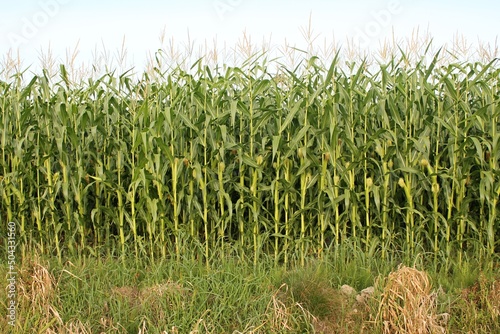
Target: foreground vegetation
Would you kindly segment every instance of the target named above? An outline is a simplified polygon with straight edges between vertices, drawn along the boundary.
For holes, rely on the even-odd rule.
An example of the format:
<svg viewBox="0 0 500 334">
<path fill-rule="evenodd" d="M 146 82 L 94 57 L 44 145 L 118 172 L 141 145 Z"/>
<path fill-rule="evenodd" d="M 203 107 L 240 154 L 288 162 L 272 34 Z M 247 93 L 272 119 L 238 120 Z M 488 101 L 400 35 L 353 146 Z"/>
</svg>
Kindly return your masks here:
<svg viewBox="0 0 500 334">
<path fill-rule="evenodd" d="M 422 298 L 433 302 L 431 311 L 421 312 L 405 308 L 412 325 L 405 333 L 438 333 L 424 330 L 418 319 L 444 319 L 438 325 L 449 333 L 497 333 L 500 329 L 500 278 L 498 265 L 494 270 L 482 267 L 476 260 L 464 260 L 452 275 L 445 270 L 428 272 L 432 291 L 424 295 L 414 294 L 394 304 L 388 303 L 387 298 L 396 294 L 383 295 L 389 285 L 387 280 L 399 266 L 397 259 L 365 258 L 361 252 L 344 246 L 337 254 L 328 251 L 323 260 L 308 259 L 305 266 L 295 266 L 291 268 L 275 267 L 272 257 L 261 259 L 257 266 L 234 259 L 216 260 L 208 270 L 204 263 L 187 258 L 180 261 L 136 262 L 133 257 L 125 259 L 125 265 L 115 259 L 77 259 L 60 264 L 56 259 L 35 258 L 25 261 L 19 266 L 17 279 L 18 291 L 17 321 L 15 327 L 9 327 L 4 316 L 0 320 L 0 331 L 18 333 L 397 333 L 394 326 L 402 326 L 396 322 L 391 308 Z M 358 291 L 375 285 L 375 293 L 364 301 L 359 302 L 343 293 L 339 288 L 346 283 Z M 414 263 L 417 268 L 428 267 L 420 256 Z M 419 286 L 418 277 L 404 276 L 411 281 L 411 286 Z M 0 292 L 1 308 L 5 308 L 5 289 Z M 389 319 L 393 325 L 389 332 L 383 332 Z M 3 266 L 0 275 L 6 275 Z"/>
</svg>

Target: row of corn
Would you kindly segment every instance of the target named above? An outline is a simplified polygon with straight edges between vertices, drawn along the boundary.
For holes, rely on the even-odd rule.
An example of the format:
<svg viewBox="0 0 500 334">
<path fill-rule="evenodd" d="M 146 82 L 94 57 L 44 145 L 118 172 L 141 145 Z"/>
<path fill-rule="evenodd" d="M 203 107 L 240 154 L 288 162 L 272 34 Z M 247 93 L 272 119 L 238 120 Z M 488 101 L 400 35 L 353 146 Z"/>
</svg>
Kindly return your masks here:
<svg viewBox="0 0 500 334">
<path fill-rule="evenodd" d="M 185 255 L 207 260 L 224 253 L 257 262 L 264 253 L 273 256 L 277 262 L 303 261 L 312 254 L 319 256 L 349 240 L 368 253 L 386 257 L 396 252 L 411 256 L 426 251 L 437 259 L 473 252 L 486 257 L 498 253 L 500 234 L 499 202 L 500 190 L 500 69 L 497 62 L 439 64 L 439 54 L 431 60 L 409 65 L 403 56 L 372 67 L 364 63 L 343 65 L 336 59 L 326 66 L 315 56 L 293 70 L 284 68 L 273 74 L 258 58 L 241 66 L 214 70 L 197 61 L 190 70 L 176 68 L 166 73 L 116 76 L 112 73 L 76 84 L 69 81 L 64 66 L 55 77 L 44 73 L 27 81 L 25 72 L 0 83 L 0 212 L 2 231 L 11 220 L 17 224 L 18 243 L 23 254 L 33 250 L 63 258 L 66 254 L 119 255 L 180 258 Z"/>
</svg>

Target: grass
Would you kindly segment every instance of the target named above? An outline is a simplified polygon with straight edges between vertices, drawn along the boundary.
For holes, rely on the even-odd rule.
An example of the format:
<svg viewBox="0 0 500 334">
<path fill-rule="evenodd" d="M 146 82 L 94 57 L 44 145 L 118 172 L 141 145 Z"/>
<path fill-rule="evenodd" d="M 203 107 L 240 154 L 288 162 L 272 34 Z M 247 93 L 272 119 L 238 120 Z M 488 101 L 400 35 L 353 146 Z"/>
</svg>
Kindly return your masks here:
<svg viewBox="0 0 500 334">
<path fill-rule="evenodd" d="M 399 302 L 395 299 L 389 304 L 386 299 L 402 295 L 388 293 L 400 279 L 406 279 L 406 284 L 418 285 L 419 280 L 398 273 L 399 259 L 382 260 L 380 254 L 367 260 L 363 250 L 345 247 L 344 251 L 349 257 L 343 257 L 340 251 L 326 250 L 323 259 L 308 257 L 304 266 L 300 266 L 300 256 L 289 269 L 275 265 L 273 257 L 264 258 L 255 266 L 236 257 L 217 261 L 208 270 L 203 262 L 183 256 L 179 262 L 175 259 L 137 262 L 133 256 L 121 262 L 114 258 L 90 258 L 72 259 L 60 264 L 55 258 L 35 257 L 25 259 L 19 264 L 17 280 L 18 304 L 15 328 L 8 327 L 5 317 L 0 320 L 0 331 L 18 333 L 301 333 L 383 333 L 383 325 L 377 317 L 380 305 L 392 305 Z M 448 333 L 493 333 L 499 331 L 500 291 L 500 277 L 497 263 L 494 270 L 473 261 L 463 261 L 460 267 L 461 275 L 440 271 L 418 272 L 417 277 L 426 276 L 425 293 L 410 295 L 416 298 L 435 298 L 428 301 L 434 309 L 433 314 L 450 314 L 446 327 Z M 339 288 L 346 283 L 359 291 L 370 286 L 376 286 L 376 293 L 364 304 L 357 303 L 354 298 L 343 295 Z M 416 268 L 432 268 L 432 260 L 416 263 Z M 0 293 L 1 308 L 7 308 L 5 290 Z M 6 277 L 6 269 L 2 267 L 0 275 Z"/>
</svg>

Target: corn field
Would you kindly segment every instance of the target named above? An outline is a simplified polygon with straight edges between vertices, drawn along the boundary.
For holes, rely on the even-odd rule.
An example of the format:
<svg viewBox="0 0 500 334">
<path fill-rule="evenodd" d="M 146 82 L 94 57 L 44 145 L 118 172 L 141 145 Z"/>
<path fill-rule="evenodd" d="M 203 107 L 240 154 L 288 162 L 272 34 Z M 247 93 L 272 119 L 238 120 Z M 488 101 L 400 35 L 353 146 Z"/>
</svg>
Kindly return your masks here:
<svg viewBox="0 0 500 334">
<path fill-rule="evenodd" d="M 410 66 L 402 55 L 376 67 L 361 63 L 340 66 L 338 58 L 326 66 L 315 56 L 293 69 L 282 67 L 274 74 L 263 58 L 250 59 L 239 67 L 210 68 L 198 60 L 189 71 L 176 67 L 167 72 L 145 73 L 138 77 L 111 73 L 76 84 L 70 81 L 63 65 L 56 77 L 45 73 L 26 80 L 26 73 L 18 73 L 0 84 L 0 182 L 2 231 L 11 220 L 18 225 L 18 241 L 22 254 L 33 251 L 63 258 L 68 254 L 106 255 L 180 259 L 184 255 L 209 262 L 212 257 L 237 256 L 256 263 L 262 255 L 272 256 L 277 263 L 304 262 L 308 256 L 319 256 L 349 240 L 368 253 L 387 257 L 396 252 L 410 256 L 423 252 L 439 260 L 472 252 L 486 258 L 499 253 L 500 143 L 500 69 L 498 62 L 484 63 L 475 62 L 440 64 L 438 55 Z"/>
</svg>

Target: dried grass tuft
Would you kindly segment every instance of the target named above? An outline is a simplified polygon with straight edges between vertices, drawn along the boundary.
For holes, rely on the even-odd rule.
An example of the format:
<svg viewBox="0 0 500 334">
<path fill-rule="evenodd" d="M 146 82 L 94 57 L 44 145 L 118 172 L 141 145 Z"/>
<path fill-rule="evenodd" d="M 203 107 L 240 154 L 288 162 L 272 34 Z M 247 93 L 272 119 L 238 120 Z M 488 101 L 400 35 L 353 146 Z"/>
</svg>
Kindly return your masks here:
<svg viewBox="0 0 500 334">
<path fill-rule="evenodd" d="M 47 266 L 43 265 L 37 258 L 27 265 L 22 267 L 19 272 L 19 279 L 18 288 L 21 308 L 30 309 L 33 314 L 42 314 L 45 316 L 40 319 L 40 325 L 46 325 L 48 331 L 54 326 L 63 324 L 63 321 L 56 306 L 57 304 L 57 281 L 49 271 Z"/>
<path fill-rule="evenodd" d="M 500 279 L 490 280 L 481 275 L 476 283 L 470 287 L 467 288 L 462 291 L 461 298 L 465 301 L 468 308 L 474 309 L 478 312 L 486 311 L 487 313 L 491 315 L 492 320 L 497 321 L 500 317 Z"/>
<path fill-rule="evenodd" d="M 500 316 L 500 279 L 497 279 L 492 283 L 491 288 L 489 295 L 489 300 L 491 301 L 491 305 L 493 316 L 494 317 L 496 316 L 498 319 Z"/>
<path fill-rule="evenodd" d="M 22 297 L 30 303 L 32 307 L 35 307 L 47 304 L 47 301 L 52 300 L 55 294 L 56 283 L 54 278 L 50 273 L 46 267 L 36 261 L 35 261 L 26 268 L 21 270 L 20 279 L 20 293 Z"/>
<path fill-rule="evenodd" d="M 290 304 L 288 296 L 288 284 L 282 284 L 278 290 L 273 295 L 268 304 L 265 314 L 268 315 L 266 320 L 259 326 L 249 331 L 252 333 L 260 333 L 263 327 L 274 332 L 286 331 L 293 332 L 297 331 L 297 323 L 294 315 L 300 310 L 304 317 L 310 321 L 317 321 L 317 318 L 315 317 L 299 303 Z"/>
<path fill-rule="evenodd" d="M 289 324 L 289 320 L 291 316 L 291 313 L 289 309 L 283 301 L 279 297 L 279 296 L 284 288 L 286 294 L 287 289 L 288 291 L 288 286 L 284 283 L 276 292 L 272 297 L 267 307 L 266 314 L 272 314 L 269 320 L 271 328 L 282 328 L 288 330 L 292 329 Z"/>
<path fill-rule="evenodd" d="M 398 270 L 389 274 L 382 293 L 379 309 L 377 316 L 376 321 L 383 326 L 383 333 L 392 334 L 404 333 L 409 334 L 446 333 L 446 329 L 440 323 L 441 317 L 436 314 L 436 302 L 437 294 L 431 291 L 431 286 L 428 275 L 422 271 L 404 266 L 400 266 Z"/>
</svg>

